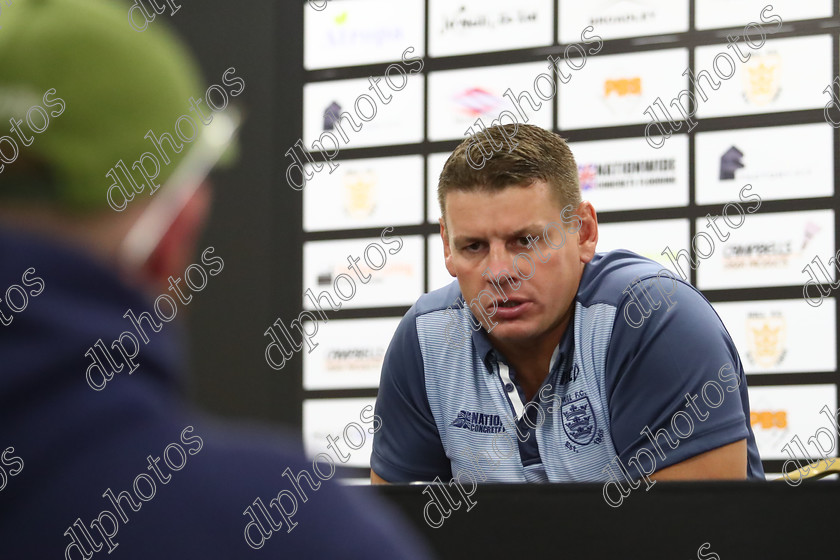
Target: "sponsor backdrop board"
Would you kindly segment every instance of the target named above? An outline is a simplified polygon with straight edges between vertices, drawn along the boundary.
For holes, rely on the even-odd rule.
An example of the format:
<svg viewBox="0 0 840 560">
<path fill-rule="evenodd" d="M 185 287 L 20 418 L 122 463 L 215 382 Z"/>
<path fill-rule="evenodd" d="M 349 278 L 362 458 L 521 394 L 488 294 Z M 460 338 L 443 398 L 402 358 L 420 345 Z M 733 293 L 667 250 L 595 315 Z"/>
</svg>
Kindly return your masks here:
<svg viewBox="0 0 840 560">
<path fill-rule="evenodd" d="M 598 212 L 663 207 L 680 207 L 688 204 L 688 138 L 684 135 L 674 135 L 660 150 L 652 150 L 643 138 L 637 138 L 570 143 L 578 168 L 583 199 L 591 201 Z"/>
<path fill-rule="evenodd" d="M 784 21 L 791 21 L 829 17 L 832 15 L 832 0 L 776 0 L 770 3 L 765 0 L 739 0 L 735 2 L 728 0 L 696 0 L 695 5 L 695 25 L 697 29 L 736 27 L 742 28 L 752 21 L 764 26 L 769 30 L 774 30 L 780 22 L 775 18 L 780 18 Z M 773 10 L 763 11 L 767 5 L 772 5 Z M 758 41 L 758 31 L 752 31 L 750 35 L 755 35 Z"/>
<path fill-rule="evenodd" d="M 558 120 L 558 128 L 563 130 L 645 123 L 647 119 L 643 111 L 657 98 L 670 99 L 687 86 L 687 78 L 681 74 L 688 65 L 688 49 L 667 49 L 657 51 L 599 56 L 586 58 L 584 67 L 577 71 L 565 70 L 571 77 L 568 84 L 560 84 Z"/>
<path fill-rule="evenodd" d="M 390 99 L 386 105 L 380 102 L 375 94 L 368 89 L 372 86 L 367 79 L 351 79 L 312 83 L 304 86 L 304 109 L 303 113 L 304 127 L 303 142 L 307 147 L 318 141 L 322 146 L 317 150 L 329 152 L 338 149 L 416 143 L 423 140 L 423 76 L 407 76 L 405 85 L 401 91 L 389 93 Z M 338 140 L 338 147 L 334 144 L 332 139 Z"/>
<path fill-rule="evenodd" d="M 821 428 L 826 428 L 836 439 L 837 435 L 836 425 L 820 410 L 827 405 L 831 411 L 837 411 L 837 386 L 833 384 L 814 384 L 795 386 L 771 386 L 749 387 L 749 395 L 752 427 L 761 458 L 767 460 L 790 459 L 792 454 L 798 458 L 819 457 L 818 452 L 807 441 Z M 803 448 L 795 443 L 795 436 L 802 442 Z"/>
<path fill-rule="evenodd" d="M 304 271 L 303 280 L 304 290 L 311 289 L 316 296 L 325 291 L 342 309 L 410 305 L 423 293 L 423 255 L 422 238 L 418 236 L 397 236 L 385 233 L 378 238 L 368 238 L 309 242 L 304 245 Z M 306 309 L 314 309 L 313 303 L 306 297 L 304 304 Z M 325 298 L 320 307 L 325 308 L 329 305 Z M 358 263 L 350 263 L 358 259 Z"/>
<path fill-rule="evenodd" d="M 398 318 L 331 320 L 319 326 L 317 340 L 318 348 L 304 354 L 304 373 L 303 382 L 305 390 L 365 388 L 378 388 L 381 367 L 387 347 L 387 342 L 394 333 L 399 322 Z M 311 325 L 307 324 L 308 332 L 312 332 Z"/>
<path fill-rule="evenodd" d="M 437 225 L 441 216 L 440 207 L 437 196 L 437 192 L 439 177 L 445 163 L 450 154 L 448 153 L 437 153 L 435 154 L 430 154 L 427 158 L 427 221 Z"/>
<path fill-rule="evenodd" d="M 826 123 L 774 127 L 767 127 L 700 133 L 696 134 L 695 162 L 696 204 L 722 203 L 739 200 L 738 194 L 743 184 L 752 184 L 763 200 L 768 200 L 832 196 L 834 192 L 834 150 L 833 129 Z"/>
<path fill-rule="evenodd" d="M 705 70 L 711 78 L 697 78 L 700 88 L 697 92 L 699 106 L 697 112 L 699 118 L 716 117 L 822 108 L 828 99 L 822 91 L 832 80 L 831 35 L 816 36 L 776 39 L 768 39 L 760 49 L 744 53 L 750 55 L 747 61 L 742 63 L 736 56 L 729 56 L 726 43 L 699 47 L 695 51 L 695 75 Z M 700 90 L 708 97 L 703 99 Z"/>
<path fill-rule="evenodd" d="M 462 0 L 455 2 L 448 0 L 429 0 L 429 56 L 440 57 L 494 51 L 502 51 L 532 47 L 548 46 L 553 43 L 554 0 L 519 0 L 513 3 L 508 0 Z"/>
<path fill-rule="evenodd" d="M 422 220 L 423 186 L 423 157 L 411 156 L 334 161 L 339 167 L 332 172 L 315 173 L 303 191 L 304 203 L 304 231 L 318 231 L 406 225 L 413 225 Z"/>
<path fill-rule="evenodd" d="M 444 287 L 454 281 L 445 269 L 438 222 L 437 183 L 442 166 L 456 144 L 507 110 L 517 121 L 550 128 L 571 139 L 584 198 L 592 202 L 600 218 L 598 252 L 627 248 L 690 280 L 709 297 L 736 343 L 755 401 L 753 424 L 764 459 L 782 459 L 783 436 L 809 438 L 817 427 L 820 401 L 837 406 L 837 313 L 834 256 L 838 248 L 833 199 L 837 177 L 835 130 L 823 120 L 823 109 L 833 98 L 824 91 L 840 72 L 838 17 L 834 1 L 690 0 L 463 0 L 455 3 L 442 0 L 334 0 L 322 11 L 306 8 L 305 25 L 302 147 L 293 156 L 313 173 L 303 193 L 303 286 L 320 297 L 331 319 L 319 327 L 314 351 L 304 355 L 303 387 L 310 435 L 313 410 L 376 395 L 381 356 L 400 317 L 422 292 Z M 674 128 L 664 141 L 668 120 L 686 117 L 688 89 L 696 96 L 696 126 Z M 808 287 L 809 301 L 802 298 L 803 284 L 813 276 L 822 284 Z M 388 225 L 390 245 L 375 236 Z M 391 96 L 384 104 L 373 84 Z M 342 309 L 330 312 L 328 296 Z M 312 301 L 303 297 L 302 308 L 313 309 Z"/>
<path fill-rule="evenodd" d="M 588 26 L 593 26 L 595 32 L 605 40 L 621 38 L 684 32 L 688 30 L 689 16 L 689 0 L 645 0 L 627 1 L 605 0 L 589 0 L 585 2 L 578 0 L 559 0 L 559 16 L 558 20 L 560 43 L 574 43 L 580 40 L 581 31 Z"/>
<path fill-rule="evenodd" d="M 334 67 L 399 61 L 406 46 L 414 46 L 418 57 L 424 52 L 424 16 L 425 8 L 423 0 L 401 0 L 397 2 L 390 0 L 331 0 L 327 8 L 322 10 L 304 9 L 304 67 L 308 70 Z"/>
<path fill-rule="evenodd" d="M 543 100 L 534 93 L 534 81 L 537 76 L 547 71 L 547 65 L 535 63 L 487 67 L 475 69 L 435 72 L 429 74 L 428 82 L 429 118 L 429 140 L 461 140 L 479 129 L 469 130 L 479 118 L 488 126 L 498 118 L 503 125 L 515 122 L 526 122 L 550 129 L 552 117 L 552 102 Z M 538 81 L 538 87 L 543 87 L 543 99 L 550 99 L 552 90 L 550 84 L 554 84 L 553 80 L 547 80 L 547 86 Z M 526 91 L 528 95 L 518 102 L 519 95 Z"/>
<path fill-rule="evenodd" d="M 428 236 L 427 240 L 428 246 L 428 258 L 427 267 L 429 278 L 429 291 L 445 287 L 455 280 L 449 273 L 445 266 L 444 250 L 442 240 L 439 234 Z"/>
<path fill-rule="evenodd" d="M 682 219 L 668 220 L 645 221 L 639 222 L 626 222 L 599 224 L 599 239 L 597 245 L 597 252 L 606 252 L 617 249 L 626 249 L 658 262 L 673 273 L 677 271 L 667 256 L 662 254 L 669 247 L 675 254 L 689 246 L 689 221 Z"/>
<path fill-rule="evenodd" d="M 832 372 L 836 369 L 836 301 L 829 297 L 818 309 L 811 308 L 802 299 L 728 302 L 718 302 L 713 305 L 736 345 L 746 374 L 765 373 Z"/>
<path fill-rule="evenodd" d="M 345 399 L 311 399 L 303 401 L 303 437 L 304 451 L 309 458 L 325 462 L 322 470 L 325 474 L 329 472 L 329 461 L 325 458 L 317 459 L 318 454 L 326 454 L 336 466 L 369 468 L 374 432 L 378 426 L 373 416 L 374 398 L 347 398 Z"/>
<path fill-rule="evenodd" d="M 831 209 L 814 211 L 746 214 L 740 215 L 735 211 L 731 212 L 731 224 L 736 224 L 742 219 L 742 226 L 736 229 L 729 227 L 724 219 L 718 220 L 720 237 L 706 227 L 707 219 L 698 219 L 696 225 L 695 245 L 699 250 L 697 276 L 698 288 L 702 290 L 772 286 L 802 285 L 807 278 L 803 276 L 802 270 L 816 254 L 826 261 L 834 254 L 834 213 Z M 740 207 L 749 212 L 750 205 L 744 204 Z M 830 271 L 834 281 L 833 266 Z"/>
</svg>

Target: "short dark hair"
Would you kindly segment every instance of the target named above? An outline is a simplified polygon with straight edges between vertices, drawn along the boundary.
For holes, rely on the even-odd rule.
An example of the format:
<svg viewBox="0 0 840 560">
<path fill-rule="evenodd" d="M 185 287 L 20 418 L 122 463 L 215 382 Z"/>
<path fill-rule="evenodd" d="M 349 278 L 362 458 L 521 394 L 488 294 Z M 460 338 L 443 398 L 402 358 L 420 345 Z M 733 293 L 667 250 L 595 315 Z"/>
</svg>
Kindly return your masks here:
<svg viewBox="0 0 840 560">
<path fill-rule="evenodd" d="M 527 186 L 541 179 L 548 184 L 561 208 L 570 205 L 577 207 L 582 201 L 577 165 L 565 140 L 557 134 L 534 125 L 516 124 L 506 124 L 487 128 L 485 132 L 471 136 L 463 141 L 448 158 L 439 178 L 438 196 L 441 212 L 445 217 L 445 201 L 447 193 L 454 191 L 495 191 L 514 186 Z M 509 150 L 505 144 L 511 141 L 515 142 L 515 147 Z M 478 161 L 474 158 L 475 149 L 480 150 Z"/>
</svg>

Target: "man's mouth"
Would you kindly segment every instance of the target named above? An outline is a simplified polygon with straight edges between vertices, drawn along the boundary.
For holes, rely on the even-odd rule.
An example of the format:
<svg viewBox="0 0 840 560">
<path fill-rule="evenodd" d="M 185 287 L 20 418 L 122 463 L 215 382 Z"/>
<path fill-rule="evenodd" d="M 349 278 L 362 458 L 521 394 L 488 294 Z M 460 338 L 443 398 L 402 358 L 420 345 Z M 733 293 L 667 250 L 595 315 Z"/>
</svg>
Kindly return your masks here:
<svg viewBox="0 0 840 560">
<path fill-rule="evenodd" d="M 527 302 L 524 300 L 509 299 L 506 301 L 502 301 L 500 300 L 495 303 L 498 308 L 511 308 L 519 306 Z"/>
</svg>

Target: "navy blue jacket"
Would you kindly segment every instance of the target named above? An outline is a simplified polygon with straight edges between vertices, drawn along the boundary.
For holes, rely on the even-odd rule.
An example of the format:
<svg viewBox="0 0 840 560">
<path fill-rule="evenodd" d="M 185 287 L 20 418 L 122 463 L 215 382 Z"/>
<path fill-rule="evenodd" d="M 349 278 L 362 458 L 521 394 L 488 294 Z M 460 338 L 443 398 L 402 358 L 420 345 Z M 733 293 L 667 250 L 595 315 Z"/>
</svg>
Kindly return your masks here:
<svg viewBox="0 0 840 560">
<path fill-rule="evenodd" d="M 129 308 L 138 314 L 151 309 L 148 301 L 91 258 L 54 243 L 0 229 L 0 321 L 12 323 L 0 326 L 0 555 L 4 559 L 59 558 L 338 558 L 425 558 L 424 548 L 385 505 L 354 496 L 330 480 L 313 490 L 300 480 L 306 502 L 298 495 L 291 533 L 276 512 L 272 517 L 282 526 L 274 532 L 264 517 L 259 518 L 264 528 L 250 527 L 251 539 L 260 549 L 246 544 L 245 529 L 251 518 L 243 512 L 259 498 L 265 507 L 291 484 L 281 473 L 289 466 L 294 473 L 313 470 L 296 445 L 267 431 L 226 427 L 192 411 L 185 405 L 177 321 L 167 324 L 156 334 L 147 329 L 150 341 L 140 346 L 139 367 L 133 374 L 119 373 L 99 392 L 86 383 L 87 351 L 100 338 L 107 346 L 125 330 L 136 332 L 123 316 Z M 112 556 L 101 532 L 113 533 L 113 518 L 118 524 Z M 13 314 L 5 297 L 11 285 L 11 305 L 21 308 L 26 293 L 26 309 Z M 277 507 L 293 510 L 289 496 L 282 496 Z M 104 494 L 110 488 L 122 511 Z M 156 474 L 149 458 L 161 457 Z M 164 453 L 175 470 L 165 465 Z"/>
</svg>

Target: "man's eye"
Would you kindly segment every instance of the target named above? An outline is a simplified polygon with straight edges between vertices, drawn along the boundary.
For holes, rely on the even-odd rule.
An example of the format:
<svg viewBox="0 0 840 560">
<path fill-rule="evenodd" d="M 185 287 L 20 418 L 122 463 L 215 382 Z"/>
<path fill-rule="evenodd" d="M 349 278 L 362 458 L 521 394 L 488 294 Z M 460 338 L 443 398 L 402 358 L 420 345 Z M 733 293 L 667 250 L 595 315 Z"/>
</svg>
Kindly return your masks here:
<svg viewBox="0 0 840 560">
<path fill-rule="evenodd" d="M 530 243 L 527 237 L 519 237 L 518 240 L 519 244 L 524 247 L 527 247 Z"/>
<path fill-rule="evenodd" d="M 471 244 L 464 247 L 464 250 L 470 252 L 475 252 L 479 250 L 481 246 L 481 244 L 477 242 Z"/>
</svg>

